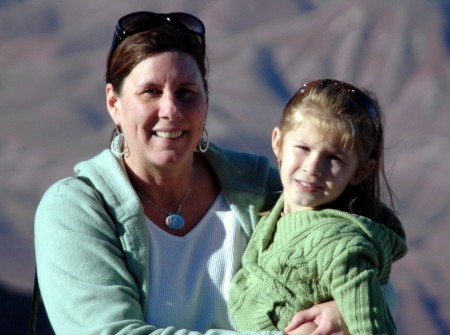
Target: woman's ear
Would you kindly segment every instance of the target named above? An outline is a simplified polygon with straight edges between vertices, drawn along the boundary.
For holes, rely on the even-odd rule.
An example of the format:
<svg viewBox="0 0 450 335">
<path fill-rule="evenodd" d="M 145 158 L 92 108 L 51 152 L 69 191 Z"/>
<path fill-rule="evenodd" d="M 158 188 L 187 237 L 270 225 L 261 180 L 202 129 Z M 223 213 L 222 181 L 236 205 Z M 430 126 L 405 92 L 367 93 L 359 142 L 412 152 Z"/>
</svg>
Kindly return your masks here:
<svg viewBox="0 0 450 335">
<path fill-rule="evenodd" d="M 272 133 L 272 145 L 273 151 L 278 160 L 281 160 L 281 156 L 280 158 L 281 152 L 281 130 L 279 127 L 275 127 Z"/>
<path fill-rule="evenodd" d="M 119 118 L 120 114 L 118 106 L 120 102 L 116 93 L 111 83 L 106 84 L 106 103 L 108 111 L 111 117 L 116 125 L 119 125 Z"/>
<path fill-rule="evenodd" d="M 354 176 L 350 182 L 351 185 L 356 185 L 360 183 L 372 174 L 376 164 L 374 159 L 369 159 L 367 163 L 356 171 Z"/>
</svg>

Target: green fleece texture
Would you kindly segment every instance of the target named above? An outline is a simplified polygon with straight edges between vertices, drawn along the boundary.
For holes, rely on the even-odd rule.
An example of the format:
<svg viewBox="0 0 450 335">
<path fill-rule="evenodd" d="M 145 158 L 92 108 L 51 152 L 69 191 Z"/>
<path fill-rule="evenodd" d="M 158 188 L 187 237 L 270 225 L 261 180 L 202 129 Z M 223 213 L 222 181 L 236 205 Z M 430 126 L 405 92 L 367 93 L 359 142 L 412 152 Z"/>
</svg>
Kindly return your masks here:
<svg viewBox="0 0 450 335">
<path fill-rule="evenodd" d="M 281 330 L 285 328 L 295 312 L 308 308 L 318 303 L 335 299 L 351 334 L 396 334 L 395 324 L 384 301 L 381 286 L 388 281 L 392 262 L 404 256 L 407 251 L 406 240 L 384 226 L 363 217 L 332 209 L 301 211 L 281 216 L 284 203 L 282 196 L 270 214 L 262 219 L 255 230 L 243 257 L 243 267 L 234 277 L 229 299 L 229 307 L 238 330 Z"/>
<path fill-rule="evenodd" d="M 198 335 L 198 332 L 173 328 L 159 329 L 145 322 L 149 285 L 149 241 L 143 208 L 124 170 L 122 161 L 114 156 L 109 149 L 75 167 L 76 175 L 57 182 L 45 193 L 37 209 L 35 221 L 35 245 L 38 277 L 43 299 L 50 321 L 57 335 L 103 335 L 107 334 L 128 335 L 160 334 L 169 335 Z M 277 171 L 270 167 L 268 159 L 264 157 L 224 150 L 212 145 L 205 156 L 215 172 L 225 198 L 249 237 L 258 221 L 257 212 L 273 206 L 281 188 Z M 208 335 L 236 334 L 229 330 L 207 330 Z"/>
</svg>

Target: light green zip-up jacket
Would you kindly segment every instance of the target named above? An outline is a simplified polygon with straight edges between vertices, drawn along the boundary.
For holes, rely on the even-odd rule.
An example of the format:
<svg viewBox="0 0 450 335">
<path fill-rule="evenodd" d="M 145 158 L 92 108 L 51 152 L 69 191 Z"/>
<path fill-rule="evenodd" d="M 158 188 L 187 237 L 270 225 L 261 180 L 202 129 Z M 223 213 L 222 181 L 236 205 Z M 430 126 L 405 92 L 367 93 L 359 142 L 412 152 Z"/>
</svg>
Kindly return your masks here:
<svg viewBox="0 0 450 335">
<path fill-rule="evenodd" d="M 35 243 L 38 278 L 45 306 L 55 332 L 62 335 L 138 334 L 193 335 L 198 333 L 173 328 L 157 329 L 144 321 L 148 295 L 149 281 L 149 241 L 143 208 L 119 160 L 107 149 L 96 157 L 75 166 L 76 176 L 64 179 L 52 185 L 42 198 L 37 210 L 35 221 Z M 268 158 L 225 150 L 211 145 L 205 156 L 217 176 L 223 194 L 249 238 L 258 220 L 257 212 L 272 208 L 281 188 L 277 171 L 270 167 Z M 208 330 L 207 335 L 236 333 L 228 330 Z"/>
</svg>

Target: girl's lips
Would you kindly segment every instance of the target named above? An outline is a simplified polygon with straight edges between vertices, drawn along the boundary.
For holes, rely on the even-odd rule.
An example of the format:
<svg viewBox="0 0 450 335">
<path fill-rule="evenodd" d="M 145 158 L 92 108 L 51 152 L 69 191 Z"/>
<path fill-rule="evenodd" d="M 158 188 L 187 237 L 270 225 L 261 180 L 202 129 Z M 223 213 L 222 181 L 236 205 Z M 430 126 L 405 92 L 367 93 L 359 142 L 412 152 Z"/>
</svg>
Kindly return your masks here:
<svg viewBox="0 0 450 335">
<path fill-rule="evenodd" d="M 171 132 L 167 131 L 152 131 L 152 135 L 163 138 L 166 138 L 173 139 L 181 137 L 184 133 L 184 131 L 175 131 Z"/>
<path fill-rule="evenodd" d="M 306 190 L 311 191 L 318 191 L 322 189 L 322 187 L 315 183 L 309 183 L 305 181 L 300 180 L 296 181 Z"/>
</svg>

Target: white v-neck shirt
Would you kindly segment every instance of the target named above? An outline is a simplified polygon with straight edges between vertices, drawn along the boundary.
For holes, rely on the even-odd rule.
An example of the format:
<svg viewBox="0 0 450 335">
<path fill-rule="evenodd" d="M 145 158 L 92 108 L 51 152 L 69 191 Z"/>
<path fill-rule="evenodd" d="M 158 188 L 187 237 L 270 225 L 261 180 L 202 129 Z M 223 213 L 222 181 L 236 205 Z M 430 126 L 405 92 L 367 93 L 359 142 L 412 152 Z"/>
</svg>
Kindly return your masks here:
<svg viewBox="0 0 450 335">
<path fill-rule="evenodd" d="M 221 193 L 217 198 L 207 213 L 192 231 L 182 237 L 172 236 L 158 227 L 147 218 L 147 223 L 150 242 L 150 279 L 149 296 L 146 317 L 146 322 L 159 328 L 171 326 L 182 329 L 194 330 L 204 332 L 209 329 L 235 329 L 227 307 L 227 300 L 232 277 L 240 267 L 242 256 L 248 241 L 239 223 Z"/>
</svg>

